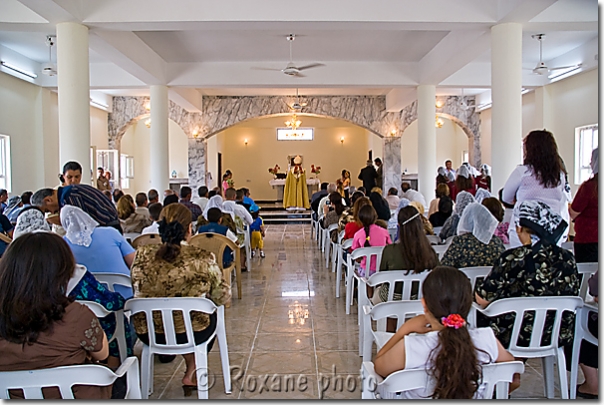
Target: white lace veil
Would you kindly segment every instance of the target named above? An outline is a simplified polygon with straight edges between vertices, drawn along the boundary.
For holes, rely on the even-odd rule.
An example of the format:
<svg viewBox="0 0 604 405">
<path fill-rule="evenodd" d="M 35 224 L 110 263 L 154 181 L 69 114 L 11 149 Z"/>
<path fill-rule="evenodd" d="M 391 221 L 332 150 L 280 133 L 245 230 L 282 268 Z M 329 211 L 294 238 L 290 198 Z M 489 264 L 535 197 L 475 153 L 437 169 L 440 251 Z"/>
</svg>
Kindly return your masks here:
<svg viewBox="0 0 604 405">
<path fill-rule="evenodd" d="M 482 203 L 482 202 L 484 199 L 492 197 L 492 194 L 487 190 L 483 188 L 480 188 L 476 191 L 475 200 L 478 203 Z"/>
<path fill-rule="evenodd" d="M 36 231 L 45 231 L 50 232 L 51 230 L 50 226 L 45 219 L 44 213 L 37 209 L 32 208 L 23 212 L 18 216 L 13 236 L 15 239 L 20 236 L 24 234 L 29 233 Z"/>
<path fill-rule="evenodd" d="M 459 221 L 457 231 L 457 235 L 461 235 L 467 233 L 471 233 L 481 242 L 488 245 L 498 225 L 497 219 L 482 204 L 476 203 L 470 203 L 464 210 Z"/>
<path fill-rule="evenodd" d="M 203 212 L 203 216 L 207 221 L 207 214 L 210 208 L 217 208 L 221 210 L 222 213 L 223 209 L 223 200 L 221 196 L 219 195 L 214 195 L 209 199 L 207 204 Z"/>
<path fill-rule="evenodd" d="M 88 247 L 92 242 L 92 234 L 99 223 L 97 222 L 80 208 L 66 204 L 60 211 L 60 216 L 62 225 L 66 232 L 66 238 L 72 243 L 76 245 Z"/>
</svg>

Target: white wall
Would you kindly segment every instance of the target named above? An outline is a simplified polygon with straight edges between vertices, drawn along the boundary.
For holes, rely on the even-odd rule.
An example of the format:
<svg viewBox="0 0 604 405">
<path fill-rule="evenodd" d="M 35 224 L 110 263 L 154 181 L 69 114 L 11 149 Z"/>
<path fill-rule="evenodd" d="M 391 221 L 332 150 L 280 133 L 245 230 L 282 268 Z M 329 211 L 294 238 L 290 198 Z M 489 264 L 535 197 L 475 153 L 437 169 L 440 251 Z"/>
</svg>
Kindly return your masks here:
<svg viewBox="0 0 604 405">
<path fill-rule="evenodd" d="M 370 131 L 366 130 L 367 142 L 367 151 L 372 150 L 373 159 L 380 157 L 384 162 L 383 152 L 384 140 Z M 368 158 L 368 155 L 365 157 Z"/>
<path fill-rule="evenodd" d="M 444 127 L 436 129 L 436 143 L 437 147 L 436 154 L 436 161 L 438 166 L 444 166 L 445 160 L 451 160 L 454 167 L 459 167 L 462 162 L 462 153 L 469 150 L 469 139 L 461 127 L 446 118 L 442 118 Z M 418 169 L 418 123 L 416 119 L 404 131 L 402 137 L 401 162 L 401 167 L 404 172 L 406 168 L 408 173 L 417 173 Z"/>
<path fill-rule="evenodd" d="M 480 113 L 480 130 L 481 159 L 482 163 L 485 163 L 491 165 L 491 110 L 490 108 L 481 112 Z"/>
</svg>

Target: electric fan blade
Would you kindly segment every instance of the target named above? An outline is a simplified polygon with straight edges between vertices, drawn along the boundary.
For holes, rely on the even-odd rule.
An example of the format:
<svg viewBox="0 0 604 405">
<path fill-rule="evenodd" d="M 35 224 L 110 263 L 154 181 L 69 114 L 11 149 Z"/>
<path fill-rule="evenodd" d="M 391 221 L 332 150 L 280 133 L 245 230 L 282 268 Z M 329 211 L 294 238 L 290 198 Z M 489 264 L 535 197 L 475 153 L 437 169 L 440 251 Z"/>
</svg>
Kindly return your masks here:
<svg viewBox="0 0 604 405">
<path fill-rule="evenodd" d="M 252 67 L 249 69 L 254 70 L 272 71 L 282 71 L 282 69 L 269 68 L 261 67 Z"/>
<path fill-rule="evenodd" d="M 307 65 L 296 68 L 301 71 L 302 70 L 304 70 L 317 67 L 325 66 L 324 64 L 320 63 L 314 63 Z"/>
<path fill-rule="evenodd" d="M 292 76 L 297 77 L 305 77 L 307 76 L 301 73 L 298 73 Z"/>
</svg>

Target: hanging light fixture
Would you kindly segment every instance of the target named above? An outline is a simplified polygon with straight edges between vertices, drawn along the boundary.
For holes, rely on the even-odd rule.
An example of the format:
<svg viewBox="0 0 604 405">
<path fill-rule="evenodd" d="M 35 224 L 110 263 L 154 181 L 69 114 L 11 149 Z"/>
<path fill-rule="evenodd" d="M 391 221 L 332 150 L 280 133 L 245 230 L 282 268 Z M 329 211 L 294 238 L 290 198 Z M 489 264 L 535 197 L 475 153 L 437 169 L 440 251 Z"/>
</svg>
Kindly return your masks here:
<svg viewBox="0 0 604 405">
<path fill-rule="evenodd" d="M 438 128 L 442 128 L 444 124 L 444 121 L 436 115 L 435 118 L 435 127 Z"/>
<path fill-rule="evenodd" d="M 285 122 L 285 125 L 289 128 L 295 131 L 301 125 L 301 121 L 297 119 L 297 114 L 294 113 L 291 118 L 291 119 Z"/>
</svg>

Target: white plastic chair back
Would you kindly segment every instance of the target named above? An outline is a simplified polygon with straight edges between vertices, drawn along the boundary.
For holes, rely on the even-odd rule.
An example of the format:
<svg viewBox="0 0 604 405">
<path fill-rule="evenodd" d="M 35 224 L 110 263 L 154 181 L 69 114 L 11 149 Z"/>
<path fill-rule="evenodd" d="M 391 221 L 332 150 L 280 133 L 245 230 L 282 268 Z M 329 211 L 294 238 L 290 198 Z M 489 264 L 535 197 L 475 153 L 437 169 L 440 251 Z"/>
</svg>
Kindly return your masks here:
<svg viewBox="0 0 604 405">
<path fill-rule="evenodd" d="M 332 273 L 337 271 L 336 270 L 337 265 L 338 267 L 338 262 L 340 253 L 340 249 L 341 245 L 345 232 L 344 230 L 343 230 L 338 233 L 337 237 L 336 242 L 331 241 L 331 249 Z"/>
<path fill-rule="evenodd" d="M 580 287 L 579 296 L 585 301 L 589 301 L 588 296 L 589 296 L 588 291 L 588 281 L 593 274 L 598 270 L 599 264 L 596 262 L 589 263 L 577 263 L 577 268 L 578 272 L 581 276 L 581 283 Z"/>
<path fill-rule="evenodd" d="M 340 298 L 340 286 L 342 278 L 342 269 L 344 265 L 344 252 L 350 249 L 354 239 L 350 238 L 341 241 L 341 244 L 338 250 L 338 259 L 337 257 L 338 262 L 336 266 L 336 298 Z"/>
<path fill-rule="evenodd" d="M 397 239 L 398 235 L 398 228 L 391 228 L 389 227 L 388 229 L 389 235 L 391 239 L 393 242 Z"/>
<path fill-rule="evenodd" d="M 141 399 L 140 383 L 138 361 L 137 357 L 128 357 L 122 364 L 115 373 L 110 369 L 101 365 L 79 365 L 33 370 L 0 372 L 0 399 L 10 399 L 8 391 L 22 389 L 25 399 L 43 399 L 42 388 L 57 386 L 63 399 L 75 399 L 71 388 L 75 385 L 106 386 L 114 383 L 117 378 L 127 375 L 127 391 L 125 399 Z"/>
<path fill-rule="evenodd" d="M 442 258 L 449 246 L 449 244 L 444 244 L 440 245 L 432 245 L 432 247 L 435 252 L 438 256 L 439 260 L 442 260 Z"/>
<path fill-rule="evenodd" d="M 359 334 L 363 336 L 361 345 L 363 361 L 370 361 L 373 343 L 375 343 L 378 351 L 394 334 L 385 330 L 385 323 L 386 318 L 397 318 L 397 330 L 408 319 L 420 314 L 424 313 L 423 304 L 418 300 L 406 300 L 404 301 L 392 301 L 380 303 L 372 307 L 368 305 L 363 306 L 363 317 L 362 328 L 359 328 Z M 372 328 L 372 321 L 377 321 L 378 326 L 375 331 Z M 379 327 L 381 322 L 384 327 Z"/>
<path fill-rule="evenodd" d="M 142 234 L 138 236 L 133 240 L 132 240 L 131 244 L 136 250 L 139 246 L 150 245 L 148 244 L 157 245 L 161 245 L 162 243 L 161 238 L 159 234 L 150 233 L 148 234 Z"/>
<path fill-rule="evenodd" d="M 437 233 L 436 235 L 426 235 L 426 236 L 429 241 L 431 245 L 437 245 L 441 244 L 441 240 Z"/>
<path fill-rule="evenodd" d="M 556 358 L 559 365 L 565 365 L 565 356 L 563 348 L 558 346 L 562 315 L 564 311 L 576 312 L 578 308 L 583 307 L 583 300 L 579 297 L 561 296 L 563 297 L 525 297 L 501 299 L 493 302 L 485 309 L 477 309 L 489 318 L 508 313 L 515 313 L 515 319 L 511 335 L 510 344 L 508 351 L 517 358 L 542 358 L 545 383 L 545 393 L 548 398 L 553 398 L 553 359 Z M 528 347 L 518 346 L 518 338 L 522 330 L 524 312 L 534 311 L 534 321 L 530 341 Z M 547 313 L 549 311 L 555 311 L 551 340 L 548 345 L 541 345 Z M 565 366 L 558 367 L 560 383 L 560 391 L 563 399 L 568 399 L 568 383 Z"/>
<path fill-rule="evenodd" d="M 249 226 L 245 223 L 242 231 L 238 230 L 237 234 L 243 234 L 244 236 L 244 246 L 246 254 L 246 265 L 248 272 L 250 272 L 252 267 L 251 252 L 251 239 L 249 230 Z"/>
<path fill-rule="evenodd" d="M 356 249 L 350 254 L 347 257 L 346 284 L 346 314 L 350 314 L 350 308 L 352 304 L 352 297 L 354 286 L 354 279 L 359 277 L 355 274 L 356 260 L 364 258 L 366 259 L 366 273 L 369 275 L 372 258 L 375 258 L 376 266 L 376 271 L 379 271 L 380 264 L 384 246 L 375 247 L 364 247 Z M 359 309 L 359 320 L 360 318 L 360 307 Z"/>
<path fill-rule="evenodd" d="M 118 285 L 123 286 L 127 288 L 132 288 L 132 282 L 130 277 L 124 274 L 118 273 L 92 273 L 99 283 L 104 284 L 109 291 L 115 292 L 115 286 Z"/>
<path fill-rule="evenodd" d="M 582 339 L 594 345 L 598 346 L 598 338 L 591 333 L 588 328 L 588 320 L 591 312 L 592 313 L 598 314 L 598 307 L 590 304 L 584 304 L 584 306 L 577 311 L 575 327 L 575 331 L 572 352 L 571 366 L 569 387 L 570 389 L 570 399 L 576 399 L 577 380 L 579 364 L 579 355 Z"/>
<path fill-rule="evenodd" d="M 197 372 L 198 399 L 208 399 L 208 384 L 209 376 L 201 372 L 208 369 L 207 350 L 207 344 L 216 336 L 218 340 L 224 379 L 225 393 L 231 393 L 231 383 L 224 315 L 224 306 L 217 307 L 213 302 L 206 298 L 180 297 L 171 297 L 169 298 L 137 298 L 126 301 L 125 310 L 130 310 L 132 315 L 141 312 L 145 313 L 148 332 L 149 345 L 143 344 L 143 350 L 141 356 L 142 384 L 142 395 L 145 400 L 153 389 L 153 354 L 177 355 L 194 352 Z M 203 312 L 207 314 L 217 312 L 217 323 L 215 332 L 204 342 L 196 346 L 191 317 L 192 311 Z M 183 317 L 187 339 L 187 343 L 181 344 L 177 343 L 174 322 L 173 311 L 180 311 Z M 166 344 L 157 343 L 155 335 L 155 327 L 152 313 L 158 310 L 161 314 Z"/>
<path fill-rule="evenodd" d="M 337 223 L 329 226 L 326 230 L 326 236 L 324 242 L 325 246 L 324 251 L 325 249 L 326 268 L 330 267 L 329 266 L 330 254 L 330 250 L 332 247 L 333 243 L 331 240 L 331 233 L 337 231 L 338 225 Z"/>
<path fill-rule="evenodd" d="M 569 241 L 561 244 L 561 247 L 565 249 L 569 250 L 574 253 L 574 242 L 570 241 Z"/>
<path fill-rule="evenodd" d="M 425 369 L 420 369 L 402 370 L 391 374 L 385 380 L 375 373 L 373 362 L 363 362 L 361 371 L 361 375 L 364 386 L 362 391 L 363 399 L 394 399 L 400 397 L 397 393 L 423 388 L 425 387 L 429 391 L 433 391 L 434 383 L 428 374 Z M 496 399 L 508 399 L 509 385 L 513 380 L 514 373 L 524 373 L 524 364 L 520 361 L 514 361 L 511 362 L 486 364 L 482 366 L 482 386 L 480 398 L 485 399 L 491 399 L 496 387 Z"/>
<path fill-rule="evenodd" d="M 477 267 L 472 267 L 460 268 L 459 270 L 463 272 L 470 279 L 472 286 L 472 291 L 474 291 L 478 281 L 485 278 L 490 272 L 492 268 L 491 266 L 475 266 Z"/>
<path fill-rule="evenodd" d="M 124 314 L 123 310 L 109 311 L 100 304 L 92 301 L 79 300 L 77 301 L 86 306 L 100 319 L 113 313 L 115 314 L 116 328 L 111 339 L 107 341 L 110 343 L 117 339 L 117 341 L 120 357 L 120 362 L 124 362 L 127 357 L 127 346 L 125 336 Z"/>
</svg>

